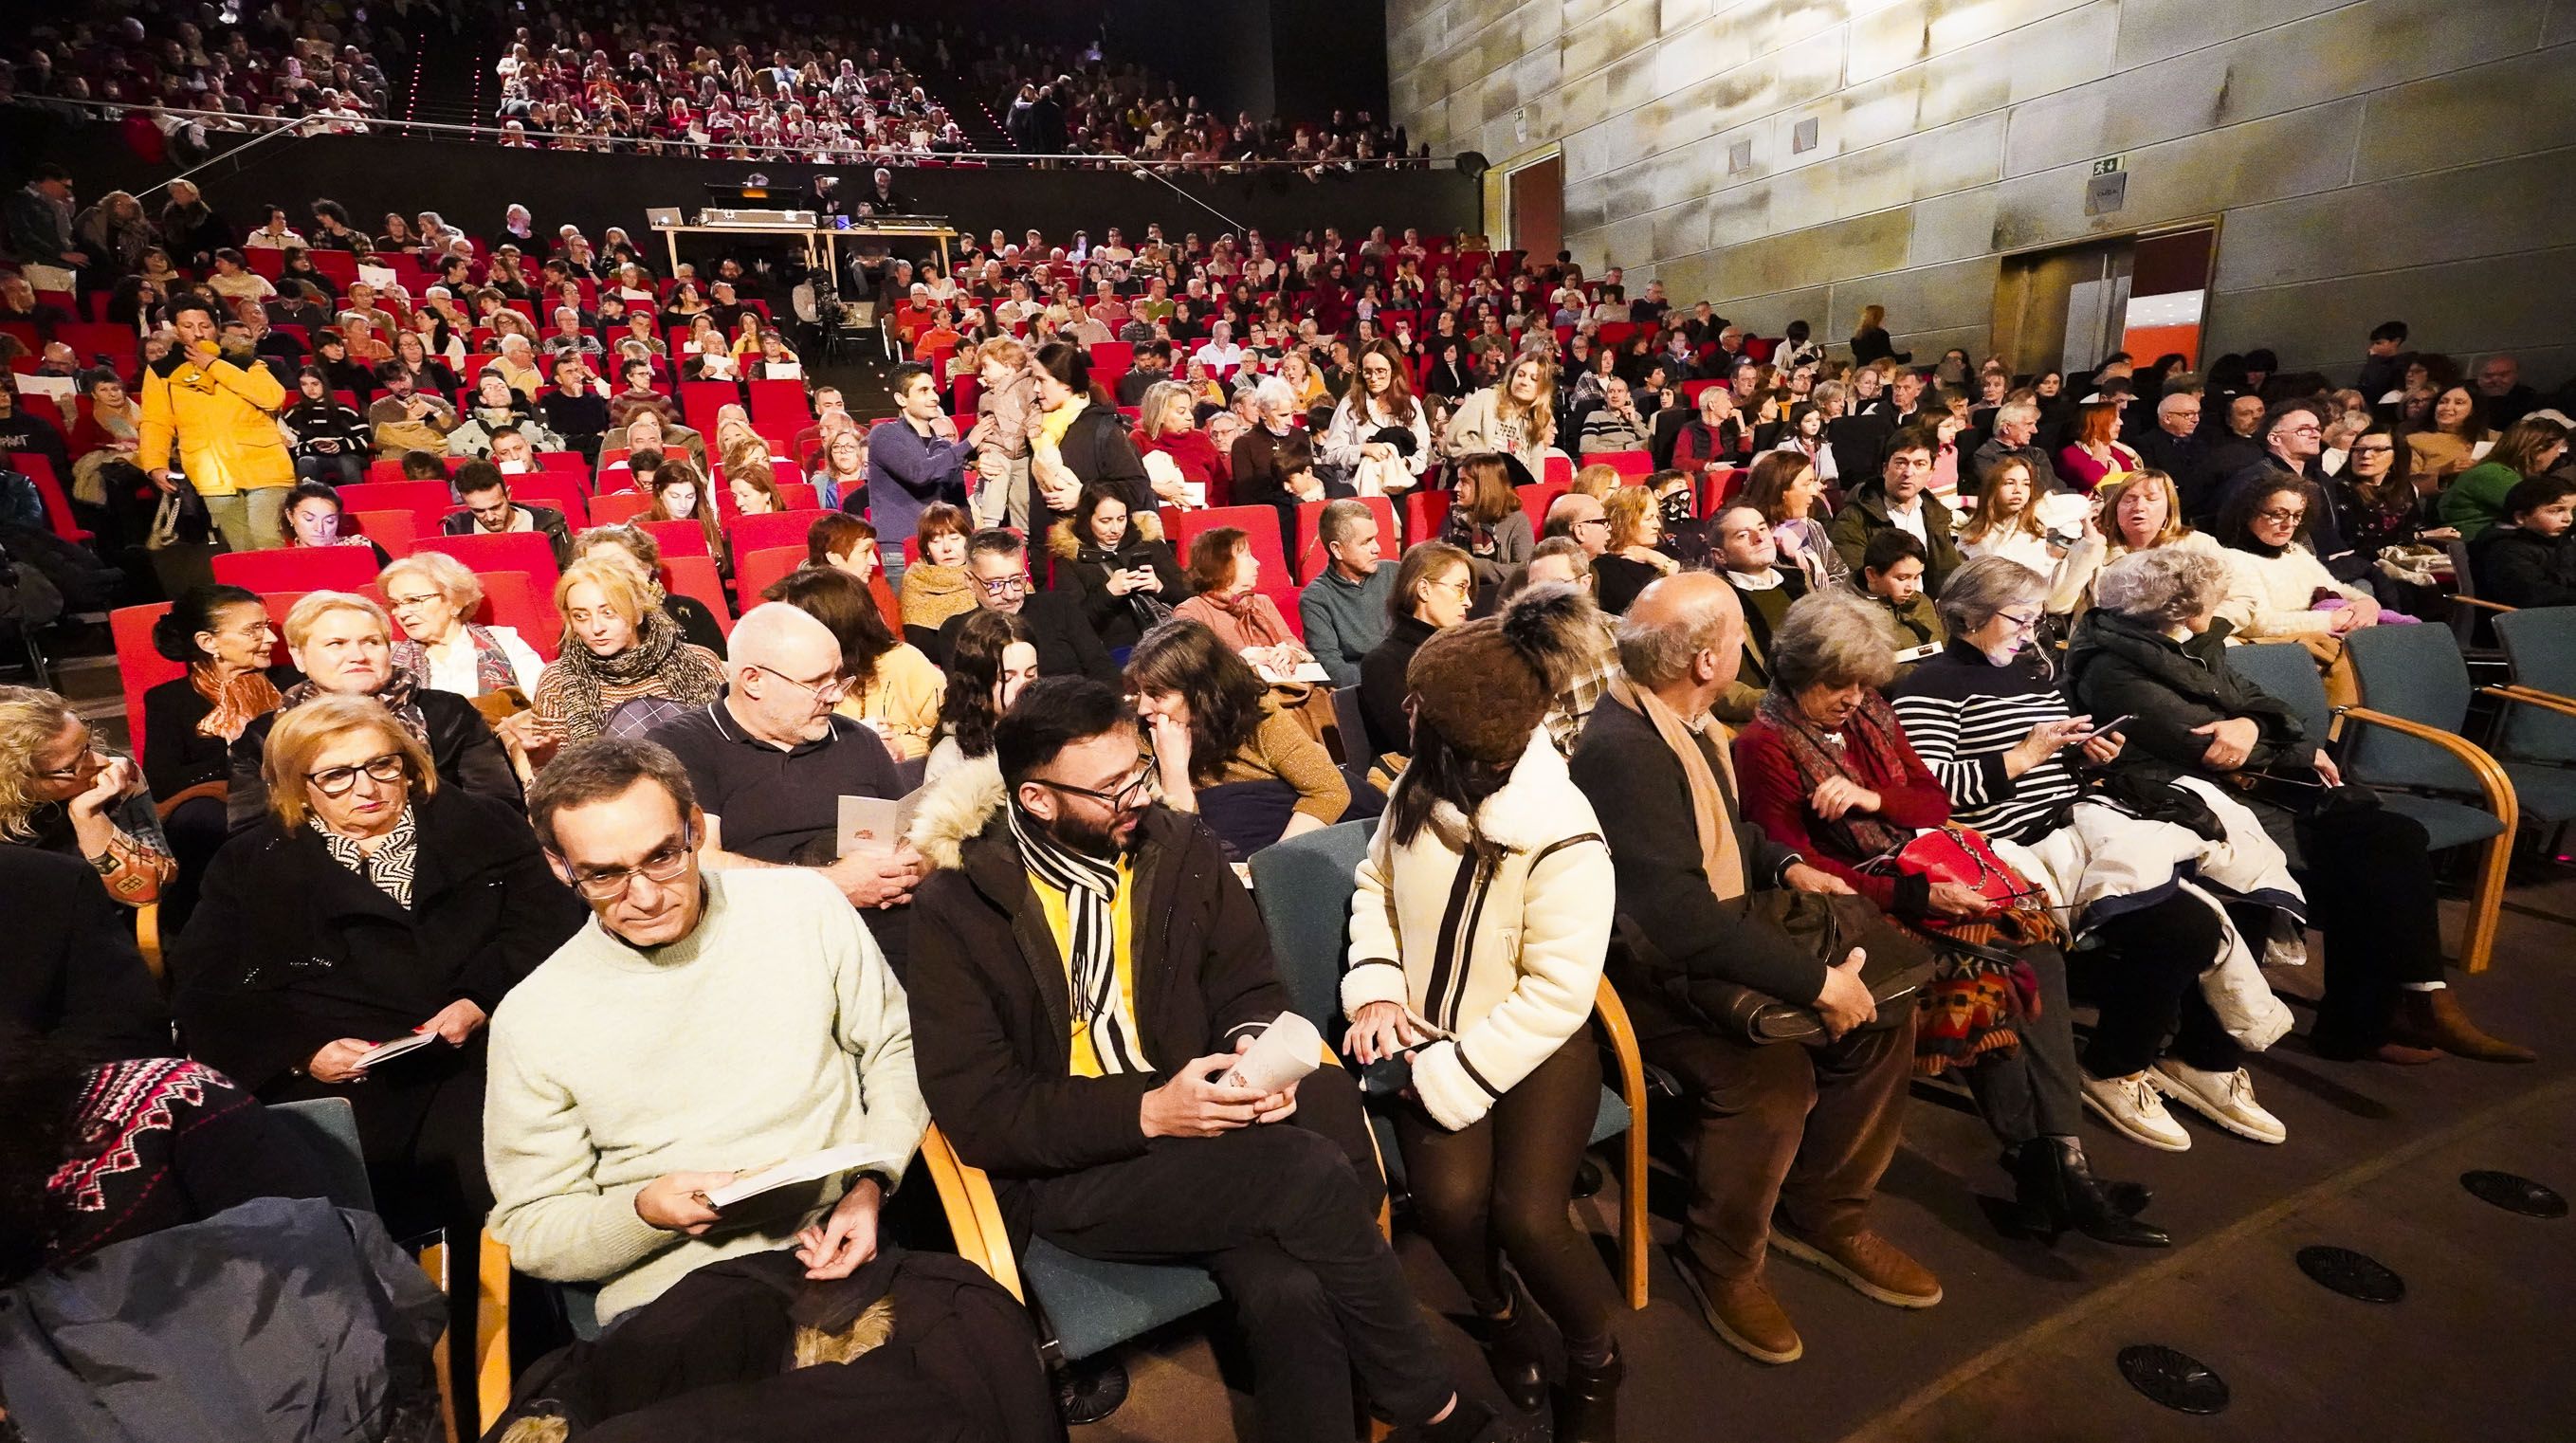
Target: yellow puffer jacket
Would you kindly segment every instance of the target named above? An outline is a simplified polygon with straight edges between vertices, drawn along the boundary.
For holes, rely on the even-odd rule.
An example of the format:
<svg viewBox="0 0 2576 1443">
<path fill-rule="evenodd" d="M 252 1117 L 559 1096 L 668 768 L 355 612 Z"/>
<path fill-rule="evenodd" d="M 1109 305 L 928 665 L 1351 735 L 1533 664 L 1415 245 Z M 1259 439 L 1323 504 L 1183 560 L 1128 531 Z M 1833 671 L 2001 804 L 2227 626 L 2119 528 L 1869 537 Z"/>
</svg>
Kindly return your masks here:
<svg viewBox="0 0 2576 1443">
<path fill-rule="evenodd" d="M 249 490 L 291 487 L 295 481 L 294 466 L 275 415 L 285 399 L 285 390 L 264 365 L 241 366 L 225 359 L 204 367 L 178 352 L 144 371 L 140 444 L 136 462 L 147 469 L 168 464 L 174 439 L 178 448 L 177 466 L 200 496 L 231 496 Z"/>
</svg>

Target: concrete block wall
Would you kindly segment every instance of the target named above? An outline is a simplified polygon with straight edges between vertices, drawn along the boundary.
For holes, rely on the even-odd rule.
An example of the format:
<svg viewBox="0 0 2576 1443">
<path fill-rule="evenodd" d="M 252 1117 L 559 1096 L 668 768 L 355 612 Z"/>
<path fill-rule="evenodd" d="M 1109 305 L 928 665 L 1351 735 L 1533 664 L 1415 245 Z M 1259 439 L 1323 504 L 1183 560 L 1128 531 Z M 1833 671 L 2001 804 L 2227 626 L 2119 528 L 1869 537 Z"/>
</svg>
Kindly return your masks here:
<svg viewBox="0 0 2576 1443">
<path fill-rule="evenodd" d="M 2001 256 L 2202 218 L 2220 223 L 2207 353 L 2272 346 L 2287 367 L 2350 374 L 2371 324 L 2404 316 L 2419 346 L 2466 356 L 2512 349 L 2531 378 L 2553 382 L 2576 370 L 2576 0 L 1387 0 L 1393 114 L 1438 154 L 1476 149 L 1498 164 L 1552 141 L 1564 151 L 1567 247 L 1592 271 L 1613 262 L 1770 333 L 1802 316 L 1826 339 L 1847 336 L 1862 305 L 1885 304 L 1900 349 L 1985 351 Z M 2129 174 L 2125 209 L 2099 218 L 2083 213 L 2093 162 L 2115 154 Z M 1812 149 L 1791 143 L 1805 121 L 1815 122 Z M 1742 141 L 1751 163 L 1729 168 Z"/>
</svg>

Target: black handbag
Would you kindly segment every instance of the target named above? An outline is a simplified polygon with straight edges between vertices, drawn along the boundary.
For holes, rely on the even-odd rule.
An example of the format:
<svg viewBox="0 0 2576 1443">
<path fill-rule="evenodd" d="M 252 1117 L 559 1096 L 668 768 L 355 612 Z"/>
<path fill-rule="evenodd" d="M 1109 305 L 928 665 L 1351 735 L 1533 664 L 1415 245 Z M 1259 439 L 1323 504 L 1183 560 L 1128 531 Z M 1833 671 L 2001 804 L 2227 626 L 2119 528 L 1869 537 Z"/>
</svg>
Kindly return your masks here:
<svg viewBox="0 0 2576 1443">
<path fill-rule="evenodd" d="M 1879 1008 L 1871 1029 L 1896 1026 L 1912 1013 L 1914 996 L 1934 977 L 1935 959 L 1927 944 L 1889 919 L 1865 898 L 1849 894 L 1825 894 L 1776 889 L 1752 892 L 1725 904 L 1747 923 L 1780 931 L 1828 967 L 1840 964 L 1855 946 L 1866 950 L 1861 974 Z M 1655 959 L 1651 970 L 1662 978 L 1668 1000 L 1719 1033 L 1741 1043 L 1760 1045 L 1792 1041 L 1821 1046 L 1832 1040 L 1813 1006 L 1791 1003 L 1743 984 L 1715 978 L 1690 976 L 1660 959 L 1660 952 L 1624 914 L 1614 923 L 1619 940 L 1642 959 Z"/>
</svg>

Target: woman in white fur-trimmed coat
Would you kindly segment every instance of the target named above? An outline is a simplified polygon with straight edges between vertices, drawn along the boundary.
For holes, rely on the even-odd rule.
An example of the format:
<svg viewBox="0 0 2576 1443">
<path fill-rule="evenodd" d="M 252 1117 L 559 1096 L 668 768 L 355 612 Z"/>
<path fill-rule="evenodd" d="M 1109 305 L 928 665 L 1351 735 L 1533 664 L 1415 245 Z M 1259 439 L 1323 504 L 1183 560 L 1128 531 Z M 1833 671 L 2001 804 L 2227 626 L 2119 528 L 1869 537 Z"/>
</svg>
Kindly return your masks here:
<svg viewBox="0 0 2576 1443">
<path fill-rule="evenodd" d="M 1350 1050 L 1364 1065 L 1411 1049 L 1411 1089 L 1393 1117 L 1421 1227 L 1489 1324 L 1488 1357 L 1508 1396 L 1528 1411 L 1548 1396 L 1533 1303 L 1554 1319 L 1566 1341 L 1569 1377 L 1556 1399 L 1555 1439 L 1612 1438 L 1620 1361 L 1612 1326 L 1619 1299 L 1599 1256 L 1568 1218 L 1569 1191 L 1596 1114 L 1603 1077 L 1589 1023 L 1609 941 L 1613 868 L 1592 809 L 1540 722 L 1581 655 L 1593 605 L 1571 587 L 1543 586 L 1523 595 L 1502 615 L 1453 628 L 1425 642 L 1406 673 L 1414 720 L 1413 755 L 1356 881 L 1348 968 L 1341 988 Z M 1506 1258 L 1529 1290 L 1517 1298 L 1498 1263 Z"/>
</svg>

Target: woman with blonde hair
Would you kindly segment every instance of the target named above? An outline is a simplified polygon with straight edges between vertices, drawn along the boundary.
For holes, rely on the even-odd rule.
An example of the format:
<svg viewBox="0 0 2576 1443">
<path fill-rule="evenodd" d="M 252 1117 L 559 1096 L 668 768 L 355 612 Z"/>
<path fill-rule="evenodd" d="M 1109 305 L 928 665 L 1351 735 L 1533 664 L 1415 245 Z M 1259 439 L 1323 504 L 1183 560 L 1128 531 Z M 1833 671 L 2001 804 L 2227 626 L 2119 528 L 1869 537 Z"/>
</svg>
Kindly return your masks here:
<svg viewBox="0 0 2576 1443">
<path fill-rule="evenodd" d="M 1526 469 L 1535 470 L 1554 442 L 1554 367 L 1545 355 L 1526 351 L 1512 362 L 1500 383 L 1477 391 L 1460 404 L 1442 438 L 1443 453 L 1453 458 L 1498 453 L 1520 460 Z"/>
<path fill-rule="evenodd" d="M 205 875 L 203 901 L 174 948 L 175 1008 L 194 1054 L 268 1102 L 343 1097 L 353 1108 L 365 1163 L 389 1227 L 399 1232 L 478 1225 L 492 1204 L 482 1165 L 483 1027 L 501 999 L 586 922 L 587 908 L 554 876 L 516 803 L 443 785 L 426 746 L 377 699 L 335 694 L 287 713 L 271 736 L 263 771 L 266 805 L 216 857 Z M 367 1065 L 372 1047 L 427 1032 L 438 1041 L 408 1058 Z"/>
<path fill-rule="evenodd" d="M 1911 352 L 1896 352 L 1884 325 L 1886 308 L 1878 303 L 1863 307 L 1850 339 L 1853 365 L 1864 366 L 1883 359 L 1893 360 L 1901 364 L 1911 362 Z"/>
<path fill-rule="evenodd" d="M 25 845 L 87 861 L 112 899 L 131 908 L 154 902 L 177 877 L 178 865 L 161 825 L 151 791 L 134 759 L 103 746 L 62 697 L 48 690 L 0 686 L 0 843 Z"/>
<path fill-rule="evenodd" d="M 1593 561 L 1600 610 L 1613 615 L 1622 614 L 1647 585 L 1678 570 L 1678 561 L 1657 549 L 1663 538 L 1661 510 L 1656 495 L 1646 486 L 1633 486 L 1616 489 L 1602 502 L 1609 533 L 1605 551 Z"/>
<path fill-rule="evenodd" d="M 1141 399 L 1132 437 L 1156 496 L 1167 504 L 1181 506 L 1218 506 L 1231 504 L 1231 459 L 1196 422 L 1195 400 L 1189 385 L 1167 379 L 1148 386 Z"/>
<path fill-rule="evenodd" d="M 684 710 L 713 702 L 723 691 L 723 665 L 712 651 L 687 642 L 659 603 L 659 587 L 629 554 L 604 548 L 581 558 L 562 574 L 555 589 L 556 607 L 567 623 L 562 653 L 541 675 L 533 698 L 539 732 L 550 741 L 580 741 L 606 734 L 617 711 L 635 702 L 664 702 L 637 712 Z"/>
<path fill-rule="evenodd" d="M 472 698 L 512 688 L 532 689 L 544 668 L 544 661 L 511 626 L 486 625 L 470 620 L 485 596 L 478 578 L 463 563 L 442 552 L 422 551 L 384 567 L 377 581 L 389 611 L 406 638 L 393 646 L 394 664 L 429 688 Z"/>
<path fill-rule="evenodd" d="M 1622 478 L 1617 468 L 1604 463 L 1595 463 L 1578 468 L 1570 481 L 1566 494 L 1580 494 L 1605 503 L 1611 494 L 1622 486 Z"/>
<path fill-rule="evenodd" d="M 748 516 L 775 514 L 789 509 L 776 481 L 774 460 L 765 442 L 755 437 L 735 444 L 725 452 L 723 469 L 729 496 L 738 514 Z"/>
<path fill-rule="evenodd" d="M 2041 518 L 2038 482 L 2026 457 L 2009 454 L 1988 468 L 1981 479 L 1978 509 L 1957 538 L 1961 553 L 1970 559 L 2000 555 L 2048 580 L 2047 615 L 2064 617 L 2078 609 L 2108 549 L 2095 517 L 2087 515 L 2081 534 L 2072 538 L 2053 532 Z"/>
</svg>

